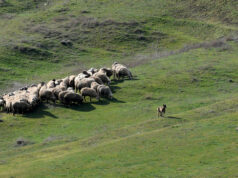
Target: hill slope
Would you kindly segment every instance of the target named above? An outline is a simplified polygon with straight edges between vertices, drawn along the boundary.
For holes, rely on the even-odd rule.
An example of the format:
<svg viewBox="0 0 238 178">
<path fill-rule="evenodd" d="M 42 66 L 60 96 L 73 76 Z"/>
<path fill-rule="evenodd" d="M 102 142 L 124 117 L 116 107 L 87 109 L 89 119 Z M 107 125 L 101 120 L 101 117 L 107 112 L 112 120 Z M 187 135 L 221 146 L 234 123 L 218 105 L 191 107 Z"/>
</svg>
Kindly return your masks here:
<svg viewBox="0 0 238 178">
<path fill-rule="evenodd" d="M 119 61 L 129 65 L 135 76 L 135 80 L 115 81 L 111 82 L 114 95 L 114 100 L 105 100 L 67 108 L 58 103 L 54 105 L 42 104 L 35 112 L 24 115 L 13 116 L 1 112 L 0 135 L 0 177 L 66 177 L 154 177 L 158 176 L 167 177 L 233 177 L 238 176 L 236 172 L 238 135 L 237 129 L 238 83 L 238 54 L 236 1 L 217 0 L 214 7 L 214 0 L 206 1 L 155 1 L 78 1 L 72 2 L 57 0 L 44 5 L 45 1 L 7 1 L 0 6 L 1 21 L 0 38 L 1 42 L 0 51 L 0 83 L 2 88 L 13 90 L 14 86 L 35 81 L 46 80 L 71 74 L 92 66 L 97 67 L 106 65 L 110 66 L 113 61 Z M 155 108 L 164 103 L 168 106 L 166 118 L 157 118 Z M 28 141 L 26 146 L 20 147 L 15 144 L 16 140 L 20 137 Z M 61 44 L 62 40 L 70 40 L 73 45 L 65 46 Z M 233 36 L 228 38 L 216 39 L 224 36 Z"/>
</svg>

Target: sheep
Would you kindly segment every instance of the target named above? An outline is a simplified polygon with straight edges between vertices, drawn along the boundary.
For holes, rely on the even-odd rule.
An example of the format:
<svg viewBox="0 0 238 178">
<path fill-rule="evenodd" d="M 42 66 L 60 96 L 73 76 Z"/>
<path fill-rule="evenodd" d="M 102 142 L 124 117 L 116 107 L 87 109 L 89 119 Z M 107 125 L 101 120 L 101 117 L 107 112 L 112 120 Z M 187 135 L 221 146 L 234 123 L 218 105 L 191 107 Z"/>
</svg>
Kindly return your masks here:
<svg viewBox="0 0 238 178">
<path fill-rule="evenodd" d="M 73 92 L 68 92 L 64 95 L 63 99 L 65 104 L 74 104 L 72 103 L 81 104 L 83 100 L 83 99 L 81 95 Z"/>
<path fill-rule="evenodd" d="M 106 74 L 99 72 L 98 72 L 94 74 L 93 73 L 93 77 L 97 77 L 101 79 L 104 84 L 106 84 L 110 85 L 111 81 L 107 76 Z"/>
<path fill-rule="evenodd" d="M 51 89 L 51 91 L 54 95 L 57 101 L 58 98 L 59 100 L 59 93 L 66 90 L 65 88 L 61 88 L 60 86 L 56 86 L 56 87 Z"/>
<path fill-rule="evenodd" d="M 5 105 L 4 108 L 7 112 L 8 113 L 12 111 L 12 98 L 10 99 L 9 97 L 9 99 L 5 101 Z"/>
<path fill-rule="evenodd" d="M 59 79 L 55 81 L 55 85 L 57 86 L 61 84 L 60 83 L 64 80 L 61 79 Z"/>
<path fill-rule="evenodd" d="M 112 99 L 113 95 L 110 88 L 107 86 L 103 85 L 99 85 L 97 88 L 98 95 L 101 97 L 106 97 L 110 99 Z"/>
<path fill-rule="evenodd" d="M 68 85 L 63 82 L 61 82 L 60 85 L 57 86 L 62 90 L 66 90 L 68 86 L 66 86 Z"/>
<path fill-rule="evenodd" d="M 43 86 L 42 86 L 39 92 L 39 96 L 41 101 L 46 100 L 48 104 L 49 99 L 50 100 L 53 101 L 55 103 L 56 98 L 52 91 L 49 89 L 48 90 L 46 85 L 45 85 Z"/>
<path fill-rule="evenodd" d="M 101 78 L 94 76 L 89 77 L 92 78 L 96 81 L 94 82 L 96 82 L 101 85 L 104 84 L 102 80 L 101 79 Z"/>
<path fill-rule="evenodd" d="M 91 68 L 86 72 L 92 76 L 94 73 L 98 72 L 98 69 L 92 68 Z"/>
<path fill-rule="evenodd" d="M 30 109 L 32 109 L 37 106 L 37 105 L 40 101 L 39 96 L 39 89 L 36 85 L 34 86 L 33 86 L 29 88 L 28 89 L 26 94 L 25 94 L 27 99 L 30 104 L 32 108 Z"/>
<path fill-rule="evenodd" d="M 23 114 L 25 112 L 29 111 L 31 107 L 30 103 L 26 100 L 23 99 L 19 101 L 14 101 L 12 102 L 12 106 L 13 116 L 15 113 L 19 113 Z"/>
<path fill-rule="evenodd" d="M 24 87 L 23 87 L 19 89 L 20 91 L 27 90 L 29 88 L 26 86 Z"/>
<path fill-rule="evenodd" d="M 127 76 L 129 79 L 132 79 L 133 75 L 132 77 L 132 74 L 127 67 L 121 64 L 119 64 L 116 62 L 115 61 L 112 65 L 113 74 L 114 76 L 114 80 L 117 76 L 117 80 L 119 80 L 121 76 L 123 78 Z"/>
<path fill-rule="evenodd" d="M 113 73 L 112 69 L 103 67 L 104 68 L 100 68 L 98 72 L 100 73 L 104 73 L 105 74 L 110 78 L 113 74 Z"/>
<path fill-rule="evenodd" d="M 32 109 L 37 106 L 40 100 L 39 99 L 38 95 L 32 94 L 31 93 L 28 97 L 27 101 L 28 101 L 31 106 L 31 110 Z"/>
<path fill-rule="evenodd" d="M 75 75 L 71 75 L 70 77 L 69 75 L 69 86 L 75 88 L 75 78 L 76 76 Z"/>
<path fill-rule="evenodd" d="M 5 101 L 1 96 L 0 100 L 0 104 L 1 112 L 3 110 L 5 103 Z"/>
<path fill-rule="evenodd" d="M 94 97 L 96 97 L 97 100 L 99 100 L 99 97 L 97 93 L 94 89 L 86 87 L 84 88 L 82 88 L 80 92 L 81 92 L 81 94 L 86 102 L 86 96 L 89 96 L 90 97 L 90 101 L 91 103 L 91 98 Z"/>
<path fill-rule="evenodd" d="M 75 93 L 74 89 L 72 87 L 68 87 L 70 88 L 67 88 L 67 91 L 74 93 Z"/>
<path fill-rule="evenodd" d="M 97 89 L 99 85 L 100 86 L 101 85 L 96 82 L 92 82 L 91 84 L 91 88 L 95 90 L 97 93 Z"/>
<path fill-rule="evenodd" d="M 64 97 L 68 92 L 69 94 L 69 91 L 61 91 L 58 96 L 59 101 L 64 104 L 65 104 Z"/>
<path fill-rule="evenodd" d="M 54 88 L 55 86 L 55 81 L 57 80 L 53 79 L 51 80 L 47 83 L 47 88 Z"/>
<path fill-rule="evenodd" d="M 7 113 L 11 112 L 11 107 L 12 109 L 11 105 L 12 106 L 13 97 L 8 95 L 8 94 L 4 95 L 3 96 L 3 100 L 5 101 L 4 104 L 4 110 L 8 112 Z"/>
<path fill-rule="evenodd" d="M 64 79 L 63 77 L 61 84 L 65 86 L 66 86 L 66 89 L 69 85 L 69 81 L 70 81 L 69 77 L 65 77 Z"/>
<path fill-rule="evenodd" d="M 84 78 L 80 80 L 76 80 L 75 82 L 75 86 L 76 92 L 81 90 L 83 88 L 92 86 L 91 85 L 91 83 L 95 81 L 93 78 Z"/>
<path fill-rule="evenodd" d="M 160 116 L 163 117 L 163 113 L 164 115 L 166 111 L 166 106 L 167 108 L 166 104 L 163 104 L 163 106 L 159 106 L 157 109 L 158 117 Z"/>
</svg>

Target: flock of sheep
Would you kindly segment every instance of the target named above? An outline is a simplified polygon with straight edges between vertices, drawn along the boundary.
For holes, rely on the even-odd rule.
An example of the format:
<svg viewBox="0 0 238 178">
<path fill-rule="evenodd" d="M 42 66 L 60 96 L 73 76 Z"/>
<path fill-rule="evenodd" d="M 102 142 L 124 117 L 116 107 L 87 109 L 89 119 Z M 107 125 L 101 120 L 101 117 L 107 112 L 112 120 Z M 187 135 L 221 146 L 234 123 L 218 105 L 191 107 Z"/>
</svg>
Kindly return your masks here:
<svg viewBox="0 0 238 178">
<path fill-rule="evenodd" d="M 3 110 L 7 112 L 18 113 L 23 114 L 23 113 L 31 111 L 38 106 L 41 102 L 46 101 L 47 103 L 50 101 L 54 103 L 58 100 L 64 105 L 79 104 L 83 103 L 83 101 L 86 101 L 86 96 L 90 97 L 90 101 L 91 103 L 91 98 L 95 98 L 99 101 L 101 97 L 112 99 L 113 95 L 110 88 L 110 78 L 112 75 L 118 80 L 121 78 L 127 77 L 132 80 L 132 75 L 128 68 L 125 66 L 116 62 L 112 63 L 112 68 L 102 68 L 98 69 L 92 68 L 77 75 L 73 75 L 57 80 L 53 79 L 47 83 L 42 82 L 37 85 L 35 84 L 28 86 L 22 88 L 14 92 L 9 93 L 4 95 L 0 97 L 0 106 Z"/>
</svg>

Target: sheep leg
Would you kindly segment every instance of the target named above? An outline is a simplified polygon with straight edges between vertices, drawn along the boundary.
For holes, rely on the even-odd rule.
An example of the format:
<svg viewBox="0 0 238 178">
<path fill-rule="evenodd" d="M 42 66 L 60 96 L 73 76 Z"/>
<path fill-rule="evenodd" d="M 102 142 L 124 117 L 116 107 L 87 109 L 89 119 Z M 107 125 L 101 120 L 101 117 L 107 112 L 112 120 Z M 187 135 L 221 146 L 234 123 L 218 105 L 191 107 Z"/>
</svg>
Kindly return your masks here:
<svg viewBox="0 0 238 178">
<path fill-rule="evenodd" d="M 115 71 L 113 71 L 113 78 L 115 81 Z"/>
<path fill-rule="evenodd" d="M 160 113 L 158 111 L 157 115 L 158 113 L 158 119 L 160 117 Z"/>
</svg>

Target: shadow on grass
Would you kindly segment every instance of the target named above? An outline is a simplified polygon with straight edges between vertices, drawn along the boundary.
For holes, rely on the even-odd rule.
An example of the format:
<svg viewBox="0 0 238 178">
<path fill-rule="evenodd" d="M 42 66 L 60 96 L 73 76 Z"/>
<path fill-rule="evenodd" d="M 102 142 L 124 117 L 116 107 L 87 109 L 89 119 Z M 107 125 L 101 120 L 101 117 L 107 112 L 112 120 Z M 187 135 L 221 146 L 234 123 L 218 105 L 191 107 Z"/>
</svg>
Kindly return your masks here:
<svg viewBox="0 0 238 178">
<path fill-rule="evenodd" d="M 118 90 L 122 88 L 117 86 L 111 85 L 110 88 L 112 92 L 112 93 L 116 93 L 117 89 Z"/>
<path fill-rule="evenodd" d="M 118 80 L 116 79 L 112 79 L 111 83 L 112 85 L 115 84 L 121 83 L 125 81 L 127 81 L 140 80 L 136 77 L 131 78 L 133 79 L 126 78 Z"/>
<path fill-rule="evenodd" d="M 100 101 L 92 102 L 90 103 L 97 105 L 107 105 L 111 103 L 111 102 L 114 103 L 126 103 L 123 101 L 117 100 L 116 98 L 110 99 L 105 98 L 101 98 Z"/>
<path fill-rule="evenodd" d="M 47 104 L 46 106 L 43 102 L 43 104 L 40 104 L 34 111 L 34 112 L 27 113 L 23 114 L 24 117 L 36 119 L 43 118 L 45 116 L 51 117 L 52 118 L 57 119 L 58 117 L 51 113 L 45 110 L 48 109 Z"/>
<path fill-rule="evenodd" d="M 126 102 L 119 100 L 115 98 L 114 97 L 111 101 L 110 99 L 111 102 L 116 103 L 126 103 Z"/>
<path fill-rule="evenodd" d="M 59 103 L 52 104 L 42 103 L 34 110 L 34 112 L 25 113 L 23 116 L 27 118 L 38 119 L 45 117 L 46 116 L 56 119 L 59 118 L 50 112 L 46 111 L 47 109 L 54 108 L 64 108 L 73 110 L 81 112 L 88 112 L 92 111 L 96 109 L 92 104 L 99 105 L 107 105 L 111 103 L 109 102 L 118 103 L 125 103 L 124 101 L 116 100 L 118 99 L 114 98 L 110 100 L 102 97 L 100 101 L 92 100 L 92 102 L 88 102 L 90 101 L 88 100 L 82 104 L 78 105 L 66 105 Z"/>
<path fill-rule="evenodd" d="M 58 108 L 64 108 L 74 110 L 76 111 L 89 112 L 95 109 L 95 108 L 91 103 L 93 102 L 89 103 L 89 102 L 87 103 L 88 102 L 78 105 L 77 104 L 71 105 L 64 105 L 60 103 L 55 104 L 54 106 Z"/>
<path fill-rule="evenodd" d="M 165 115 L 165 118 L 172 119 L 176 119 L 181 120 L 182 118 L 172 116 L 168 116 L 166 117 Z"/>
</svg>

